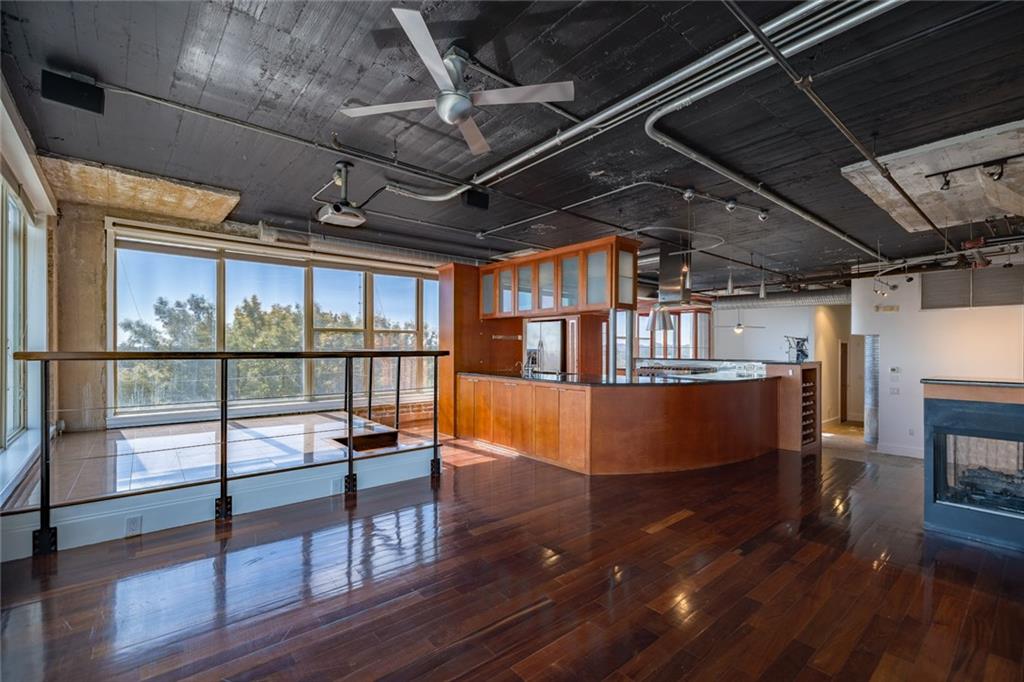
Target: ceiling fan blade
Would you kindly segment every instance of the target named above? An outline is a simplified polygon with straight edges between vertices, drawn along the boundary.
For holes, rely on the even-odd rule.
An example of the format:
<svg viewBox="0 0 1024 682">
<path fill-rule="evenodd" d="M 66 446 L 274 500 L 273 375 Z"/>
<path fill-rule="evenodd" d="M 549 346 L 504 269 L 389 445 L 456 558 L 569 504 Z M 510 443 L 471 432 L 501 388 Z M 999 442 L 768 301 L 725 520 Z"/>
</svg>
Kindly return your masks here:
<svg viewBox="0 0 1024 682">
<path fill-rule="evenodd" d="M 392 10 L 439 89 L 444 90 L 454 90 L 455 86 L 452 81 L 430 33 L 420 12 L 413 10 L 394 8 Z"/>
<path fill-rule="evenodd" d="M 488 90 L 470 93 L 471 99 L 474 105 L 493 105 L 540 102 L 572 101 L 574 97 L 574 85 L 573 81 L 556 82 Z"/>
<path fill-rule="evenodd" d="M 419 100 L 404 102 L 356 107 L 344 108 L 338 111 L 350 117 L 359 117 L 418 109 L 431 108 L 435 106 L 435 100 Z"/>
<path fill-rule="evenodd" d="M 474 120 L 470 117 L 458 124 L 458 126 L 471 151 L 475 155 L 481 155 L 492 150 Z"/>
</svg>

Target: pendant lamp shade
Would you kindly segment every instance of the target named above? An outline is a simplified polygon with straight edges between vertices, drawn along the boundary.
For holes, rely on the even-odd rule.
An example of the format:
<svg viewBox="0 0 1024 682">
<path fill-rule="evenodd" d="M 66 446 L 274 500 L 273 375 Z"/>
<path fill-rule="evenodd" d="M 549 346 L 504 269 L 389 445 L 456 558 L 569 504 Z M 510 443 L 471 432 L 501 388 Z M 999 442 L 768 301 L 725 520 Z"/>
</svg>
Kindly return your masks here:
<svg viewBox="0 0 1024 682">
<path fill-rule="evenodd" d="M 648 325 L 648 331 L 663 331 L 668 330 L 675 331 L 675 317 L 664 307 L 656 304 L 651 310 Z"/>
</svg>

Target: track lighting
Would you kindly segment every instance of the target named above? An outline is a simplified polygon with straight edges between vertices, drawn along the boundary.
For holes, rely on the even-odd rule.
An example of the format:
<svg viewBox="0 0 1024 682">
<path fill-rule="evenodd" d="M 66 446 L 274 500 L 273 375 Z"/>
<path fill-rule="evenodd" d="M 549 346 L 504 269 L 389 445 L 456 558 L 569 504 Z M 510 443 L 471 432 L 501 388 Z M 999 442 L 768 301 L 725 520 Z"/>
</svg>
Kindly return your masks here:
<svg viewBox="0 0 1024 682">
<path fill-rule="evenodd" d="M 763 210 L 758 213 L 758 220 L 761 222 L 765 222 L 768 218 L 768 212 Z"/>
<path fill-rule="evenodd" d="M 689 202 L 693 200 L 695 196 L 695 191 L 691 188 L 687 188 L 683 191 L 682 195 L 685 201 Z"/>
<path fill-rule="evenodd" d="M 735 200 L 729 199 L 725 205 L 726 210 L 729 212 L 733 212 L 737 208 L 737 204 Z"/>
</svg>

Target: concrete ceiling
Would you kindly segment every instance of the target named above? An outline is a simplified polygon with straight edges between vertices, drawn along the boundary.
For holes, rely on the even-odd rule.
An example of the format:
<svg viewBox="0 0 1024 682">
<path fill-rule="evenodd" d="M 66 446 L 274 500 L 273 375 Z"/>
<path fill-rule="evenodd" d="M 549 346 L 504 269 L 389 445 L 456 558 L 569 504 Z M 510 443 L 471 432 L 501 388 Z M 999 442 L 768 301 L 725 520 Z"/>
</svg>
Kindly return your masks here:
<svg viewBox="0 0 1024 682">
<path fill-rule="evenodd" d="M 328 145 L 332 131 L 351 146 L 465 180 L 566 127 L 572 122 L 538 105 L 486 107 L 476 117 L 494 152 L 472 157 L 456 133 L 429 111 L 352 120 L 338 113 L 341 106 L 431 98 L 435 87 L 390 12 L 392 4 L 420 8 L 442 48 L 453 40 L 494 71 L 521 84 L 572 78 L 578 96 L 562 108 L 583 118 L 692 61 L 743 32 L 724 6 L 711 2 L 589 3 L 448 2 L 412 3 L 358 2 L 288 3 L 256 2 L 81 3 L 5 2 L 2 9 L 3 72 L 39 150 L 236 191 L 241 195 L 230 219 L 341 234 L 337 229 L 309 223 L 312 193 L 328 180 L 337 154 L 242 129 L 164 105 L 110 92 L 102 117 L 40 98 L 42 67 L 84 72 L 103 81 Z M 816 75 L 818 93 L 881 155 L 1016 120 L 1024 108 L 1024 4 L 1004 3 L 911 2 L 796 57 L 798 70 Z M 868 244 L 879 242 L 890 257 L 934 252 L 941 244 L 933 233 L 909 233 L 844 177 L 840 169 L 862 159 L 776 68 L 771 68 L 665 119 L 662 125 L 733 168 L 756 178 Z M 535 204 L 561 206 L 643 180 L 688 186 L 765 208 L 771 204 L 647 139 L 641 117 L 496 185 L 489 211 L 465 207 L 458 200 L 431 204 L 382 192 L 372 202 L 368 228 L 347 237 L 484 259 L 521 247 L 513 242 L 475 237 L 476 232 L 543 213 Z M 867 258 L 842 242 L 776 207 L 765 224 L 748 212 L 727 213 L 717 204 L 699 203 L 691 216 L 697 229 L 723 235 L 721 255 L 788 273 L 815 271 Z M 574 210 L 594 220 L 560 213 L 528 221 L 502 235 L 555 246 L 609 233 L 608 222 L 631 229 L 654 224 L 686 225 L 686 204 L 678 194 L 645 184 Z M 435 189 L 447 187 L 356 162 L 350 196 L 360 202 L 388 181 Z M 738 285 L 760 281 L 759 272 L 703 255 L 694 260 L 694 287 L 723 286 L 731 267 Z M 784 3 L 742 3 L 753 19 L 762 23 L 793 5 Z M 474 86 L 502 85 L 474 71 Z M 969 18 L 934 34 L 931 29 L 969 14 Z M 966 238 L 971 227 L 952 228 L 952 239 Z"/>
</svg>

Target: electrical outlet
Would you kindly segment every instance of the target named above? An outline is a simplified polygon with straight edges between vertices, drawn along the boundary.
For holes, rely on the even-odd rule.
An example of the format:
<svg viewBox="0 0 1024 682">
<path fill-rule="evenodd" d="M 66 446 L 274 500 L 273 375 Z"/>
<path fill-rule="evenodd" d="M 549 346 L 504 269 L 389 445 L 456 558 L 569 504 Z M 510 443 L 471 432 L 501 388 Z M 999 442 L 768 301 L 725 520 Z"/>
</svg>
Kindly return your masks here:
<svg viewBox="0 0 1024 682">
<path fill-rule="evenodd" d="M 142 515 L 137 515 L 135 516 L 126 517 L 125 533 L 125 537 L 141 535 L 142 531 Z"/>
<path fill-rule="evenodd" d="M 892 395 L 899 395 L 900 391 L 899 387 L 890 387 L 889 394 Z"/>
</svg>

